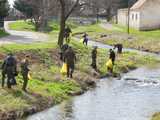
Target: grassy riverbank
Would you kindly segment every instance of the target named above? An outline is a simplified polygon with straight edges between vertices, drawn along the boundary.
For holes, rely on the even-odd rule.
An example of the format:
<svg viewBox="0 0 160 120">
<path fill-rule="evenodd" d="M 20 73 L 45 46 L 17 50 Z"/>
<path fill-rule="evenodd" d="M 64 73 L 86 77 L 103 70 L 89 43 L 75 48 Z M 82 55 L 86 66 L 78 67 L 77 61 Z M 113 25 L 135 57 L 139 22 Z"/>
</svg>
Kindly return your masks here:
<svg viewBox="0 0 160 120">
<path fill-rule="evenodd" d="M 153 115 L 152 120 L 160 120 L 160 113 L 157 113 Z"/>
<path fill-rule="evenodd" d="M 22 78 L 19 74 L 18 79 L 18 86 L 14 87 L 13 90 L 3 89 L 0 90 L 1 98 L 0 96 L 1 105 L 0 109 L 2 113 L 6 113 L 9 111 L 22 111 L 26 109 L 36 108 L 35 112 L 41 110 L 37 107 L 40 103 L 43 107 L 43 109 L 51 105 L 53 105 L 62 101 L 69 98 L 72 94 L 80 93 L 88 88 L 90 81 L 95 80 L 93 74 L 94 74 L 90 66 L 91 60 L 90 53 L 92 48 L 88 48 L 79 43 L 73 41 L 71 44 L 74 48 L 77 54 L 77 58 L 76 69 L 73 80 L 68 79 L 60 74 L 60 71 L 62 64 L 59 60 L 58 52 L 58 47 L 53 43 L 49 43 L 33 44 L 28 47 L 25 45 L 8 45 L 4 46 L 0 49 L 1 53 L 0 57 L 1 61 L 5 56 L 6 52 L 14 50 L 15 53 L 19 61 L 24 57 L 24 54 L 29 54 L 31 57 L 31 68 L 32 78 L 29 82 L 28 89 L 29 93 L 25 93 L 21 91 L 22 83 Z M 119 73 L 126 72 L 137 67 L 149 64 L 155 64 L 160 61 L 150 56 L 146 57 L 147 56 L 141 56 L 136 53 L 125 52 L 123 55 L 119 55 L 116 62 L 115 69 L 114 73 Z M 98 49 L 98 67 L 101 71 L 100 75 L 104 75 L 107 71 L 105 64 L 108 58 L 105 54 L 109 51 L 102 49 Z"/>
<path fill-rule="evenodd" d="M 17 44 L 3 45 L 0 49 L 1 54 L 0 55 L 1 62 L 5 57 L 8 52 L 13 51 L 19 61 L 24 58 L 25 53 L 31 55 L 31 67 L 30 65 L 32 78 L 29 82 L 28 89 L 29 93 L 25 93 L 21 91 L 22 83 L 22 77 L 20 74 L 18 77 L 18 85 L 11 90 L 5 89 L 0 88 L 0 98 L 1 104 L 0 111 L 0 119 L 4 114 L 4 116 L 8 113 L 15 115 L 14 113 L 20 112 L 22 115 L 17 117 L 27 116 L 27 115 L 41 110 L 49 107 L 54 104 L 62 102 L 64 100 L 68 99 L 72 96 L 82 93 L 94 84 L 95 78 L 99 78 L 107 73 L 107 69 L 105 64 L 108 59 L 107 55 L 108 51 L 107 49 L 98 49 L 98 67 L 101 73 L 96 77 L 95 73 L 90 66 L 91 62 L 91 52 L 92 48 L 84 46 L 82 43 L 72 40 L 71 45 L 76 52 L 77 57 L 76 68 L 73 79 L 69 79 L 61 75 L 60 71 L 62 64 L 59 59 L 59 50 L 56 42 L 58 30 L 59 29 L 57 25 L 53 25 L 54 30 L 49 33 L 51 41 L 44 43 L 36 43 L 27 45 L 23 44 Z M 125 52 L 121 55 L 117 55 L 116 63 L 115 64 L 114 71 L 115 75 L 127 72 L 141 66 L 148 65 L 153 65 L 160 62 L 159 60 L 151 56 L 141 55 L 137 53 L 133 52 Z M 74 32 L 86 31 L 86 27 L 82 26 L 78 27 L 74 25 L 72 25 Z M 101 29 L 97 30 L 97 26 L 98 25 L 88 26 L 92 28 L 89 29 L 95 30 L 94 29 L 98 32 L 102 32 Z M 26 29 L 30 31 L 33 28 L 30 27 Z M 20 30 L 25 30 L 22 26 Z"/>
</svg>

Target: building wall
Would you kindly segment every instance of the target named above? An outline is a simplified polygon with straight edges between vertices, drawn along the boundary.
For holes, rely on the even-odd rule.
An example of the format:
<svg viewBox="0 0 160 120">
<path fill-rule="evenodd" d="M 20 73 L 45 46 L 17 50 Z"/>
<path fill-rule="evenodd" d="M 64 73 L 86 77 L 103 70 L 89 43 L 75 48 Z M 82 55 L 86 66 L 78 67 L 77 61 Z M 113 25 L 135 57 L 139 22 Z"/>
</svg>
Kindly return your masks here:
<svg viewBox="0 0 160 120">
<path fill-rule="evenodd" d="M 144 7 L 141 11 L 140 22 L 140 30 L 149 30 L 156 29 L 160 28 L 160 0 L 150 0 L 147 4 L 146 3 Z"/>
<path fill-rule="evenodd" d="M 128 13 L 127 9 L 121 9 L 119 10 L 118 11 L 118 23 L 119 25 L 123 25 L 126 26 L 128 22 L 127 23 L 128 19 Z"/>
<path fill-rule="evenodd" d="M 134 28 L 139 30 L 140 28 L 140 12 L 136 11 L 131 11 L 130 14 L 130 26 Z"/>
<path fill-rule="evenodd" d="M 130 26 L 136 29 L 141 30 L 149 30 L 156 29 L 160 28 L 160 0 L 148 0 L 140 9 L 136 10 L 131 10 L 130 13 Z M 123 10 L 119 10 L 118 13 L 118 24 L 126 26 L 127 24 L 128 18 L 127 20 L 128 15 L 127 17 L 128 12 L 127 14 L 127 9 Z"/>
</svg>

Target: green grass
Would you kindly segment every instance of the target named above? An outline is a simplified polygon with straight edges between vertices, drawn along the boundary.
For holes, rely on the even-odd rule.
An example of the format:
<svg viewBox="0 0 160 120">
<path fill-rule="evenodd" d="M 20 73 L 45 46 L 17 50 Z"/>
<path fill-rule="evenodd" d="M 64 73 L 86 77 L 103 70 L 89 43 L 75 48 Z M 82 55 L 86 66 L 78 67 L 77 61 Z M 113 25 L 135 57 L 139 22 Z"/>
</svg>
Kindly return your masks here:
<svg viewBox="0 0 160 120">
<path fill-rule="evenodd" d="M 160 113 L 157 113 L 152 116 L 152 120 L 160 120 Z"/>
<path fill-rule="evenodd" d="M 23 31 L 35 31 L 35 28 L 31 22 L 27 21 L 28 22 L 23 21 L 19 20 L 21 21 L 17 21 L 13 23 L 9 24 L 9 28 L 12 30 Z"/>
<path fill-rule="evenodd" d="M 4 31 L 5 30 L 0 30 L 0 37 L 3 37 L 9 35 L 9 34 Z"/>
<path fill-rule="evenodd" d="M 139 31 L 132 28 L 130 28 L 130 34 L 131 38 L 133 38 L 132 40 L 128 40 L 128 34 L 125 32 L 127 31 L 126 27 L 121 26 L 117 25 L 113 25 L 115 29 L 111 30 L 107 30 L 101 27 L 97 24 L 93 25 L 83 26 L 78 27 L 73 30 L 74 32 L 73 34 L 75 35 L 80 33 L 87 32 L 92 39 L 93 40 L 101 42 L 106 44 L 113 45 L 118 43 L 122 43 L 124 47 L 131 48 L 139 49 L 143 50 L 147 50 L 153 52 L 160 52 L 160 30 L 146 31 Z M 105 34 L 107 35 L 118 36 L 120 37 L 116 37 L 116 40 L 114 37 L 108 38 L 101 38 L 101 35 L 105 35 Z M 122 39 L 120 38 L 124 36 L 125 36 L 125 39 Z"/>
</svg>

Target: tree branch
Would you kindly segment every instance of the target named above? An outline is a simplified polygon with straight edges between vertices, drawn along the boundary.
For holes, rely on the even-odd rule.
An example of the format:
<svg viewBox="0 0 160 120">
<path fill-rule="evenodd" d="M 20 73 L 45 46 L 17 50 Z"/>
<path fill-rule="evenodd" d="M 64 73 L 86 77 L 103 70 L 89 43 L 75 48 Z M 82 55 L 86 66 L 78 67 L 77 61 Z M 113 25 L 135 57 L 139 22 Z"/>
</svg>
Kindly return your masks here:
<svg viewBox="0 0 160 120">
<path fill-rule="evenodd" d="M 67 20 L 71 13 L 72 13 L 79 3 L 79 0 L 76 0 L 75 4 L 73 6 L 65 17 L 65 20 Z M 60 1 L 61 1 L 62 0 L 60 0 Z"/>
</svg>

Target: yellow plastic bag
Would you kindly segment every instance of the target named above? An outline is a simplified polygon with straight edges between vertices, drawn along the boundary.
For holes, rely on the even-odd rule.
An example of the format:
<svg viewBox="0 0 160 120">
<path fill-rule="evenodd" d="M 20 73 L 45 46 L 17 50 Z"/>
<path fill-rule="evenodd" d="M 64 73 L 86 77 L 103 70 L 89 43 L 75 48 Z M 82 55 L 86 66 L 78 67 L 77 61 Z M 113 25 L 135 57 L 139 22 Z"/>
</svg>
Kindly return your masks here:
<svg viewBox="0 0 160 120">
<path fill-rule="evenodd" d="M 84 39 L 82 39 L 84 38 L 80 39 L 80 42 L 83 43 Z"/>
<path fill-rule="evenodd" d="M 28 79 L 31 80 L 32 78 L 30 73 L 28 73 Z"/>
<path fill-rule="evenodd" d="M 113 68 L 113 64 L 111 59 L 109 59 L 106 64 L 107 68 L 113 69 L 111 68 Z"/>
<path fill-rule="evenodd" d="M 61 74 L 65 75 L 63 74 L 67 74 L 67 64 L 65 63 L 63 63 L 61 71 L 60 70 Z"/>
</svg>

